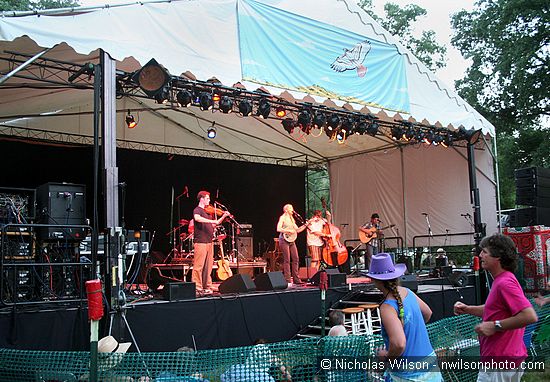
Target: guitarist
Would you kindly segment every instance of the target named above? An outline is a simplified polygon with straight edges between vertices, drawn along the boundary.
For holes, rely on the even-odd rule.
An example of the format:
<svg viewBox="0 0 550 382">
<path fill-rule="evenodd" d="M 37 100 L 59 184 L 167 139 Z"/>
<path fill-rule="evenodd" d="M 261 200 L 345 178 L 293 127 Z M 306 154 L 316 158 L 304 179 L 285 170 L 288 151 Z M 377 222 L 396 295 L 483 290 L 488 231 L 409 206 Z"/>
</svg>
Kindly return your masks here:
<svg viewBox="0 0 550 382">
<path fill-rule="evenodd" d="M 227 211 L 218 219 L 213 218 L 205 209 L 210 203 L 210 193 L 206 191 L 200 191 L 197 196 L 198 206 L 193 210 L 194 224 L 194 256 L 192 276 L 192 280 L 196 285 L 196 289 L 197 295 L 201 296 L 209 294 L 212 294 L 212 276 L 213 258 L 214 250 L 213 245 L 214 231 L 215 227 L 221 223 L 229 213 Z"/>
<path fill-rule="evenodd" d="M 295 285 L 301 285 L 305 284 L 300 280 L 298 271 L 299 269 L 299 258 L 296 243 L 291 238 L 306 228 L 306 226 L 298 227 L 294 218 L 294 210 L 292 204 L 286 204 L 283 208 L 283 213 L 280 217 L 277 226 L 277 232 L 279 232 L 279 246 L 283 255 L 283 272 L 287 283 L 291 284 L 293 279 Z"/>
<path fill-rule="evenodd" d="M 379 243 L 378 235 L 381 233 L 380 228 L 380 219 L 378 213 L 372 213 L 370 222 L 369 222 L 358 228 L 368 236 L 373 238 L 366 244 L 365 263 L 365 269 L 369 269 L 371 259 L 373 255 L 378 254 L 380 242 Z"/>
</svg>

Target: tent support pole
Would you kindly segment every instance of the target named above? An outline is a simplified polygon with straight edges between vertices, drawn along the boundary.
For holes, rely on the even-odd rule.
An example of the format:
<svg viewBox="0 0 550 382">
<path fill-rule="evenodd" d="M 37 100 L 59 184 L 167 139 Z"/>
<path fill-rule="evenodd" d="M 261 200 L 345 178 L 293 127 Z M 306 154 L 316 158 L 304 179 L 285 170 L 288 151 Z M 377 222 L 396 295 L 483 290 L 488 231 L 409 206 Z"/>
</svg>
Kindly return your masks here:
<svg viewBox="0 0 550 382">
<path fill-rule="evenodd" d="M 43 55 L 52 49 L 53 48 L 48 48 L 33 56 L 16 68 L 2 77 L 0 79 L 0 85 L 6 81 L 17 73 L 25 68 Z"/>
</svg>

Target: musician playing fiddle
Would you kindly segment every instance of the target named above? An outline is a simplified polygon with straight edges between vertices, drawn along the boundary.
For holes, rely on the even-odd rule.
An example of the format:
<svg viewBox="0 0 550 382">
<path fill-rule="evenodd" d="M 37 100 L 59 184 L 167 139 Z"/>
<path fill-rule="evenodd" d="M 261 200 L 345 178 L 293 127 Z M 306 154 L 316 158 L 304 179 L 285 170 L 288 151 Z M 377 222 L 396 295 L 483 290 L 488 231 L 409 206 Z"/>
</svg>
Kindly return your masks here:
<svg viewBox="0 0 550 382">
<path fill-rule="evenodd" d="M 307 243 L 309 255 L 311 259 L 311 267 L 312 267 L 318 270 L 319 268 L 323 250 L 325 243 L 324 239 L 327 235 L 325 232 L 325 226 L 330 223 L 330 219 L 331 217 L 330 212 L 326 211 L 327 219 L 323 219 L 321 210 L 315 210 L 311 219 L 307 221 L 310 223 L 307 228 Z"/>
<path fill-rule="evenodd" d="M 279 245 L 283 255 L 283 272 L 287 283 L 292 283 L 293 279 L 295 285 L 300 285 L 304 284 L 300 279 L 298 274 L 299 266 L 299 260 L 297 247 L 294 241 L 298 233 L 304 230 L 307 226 L 298 227 L 294 218 L 294 210 L 292 204 L 286 204 L 283 208 L 283 213 L 280 217 L 277 226 L 277 232 L 279 232 Z"/>
<path fill-rule="evenodd" d="M 198 295 L 212 294 L 212 279 L 211 275 L 212 271 L 214 250 L 213 244 L 214 232 L 215 227 L 220 224 L 230 213 L 226 211 L 216 220 L 216 213 L 212 214 L 206 211 L 210 205 L 210 193 L 206 191 L 200 191 L 197 196 L 198 206 L 193 210 L 194 222 L 194 258 L 192 276 L 192 280 L 196 285 L 196 291 Z"/>
</svg>

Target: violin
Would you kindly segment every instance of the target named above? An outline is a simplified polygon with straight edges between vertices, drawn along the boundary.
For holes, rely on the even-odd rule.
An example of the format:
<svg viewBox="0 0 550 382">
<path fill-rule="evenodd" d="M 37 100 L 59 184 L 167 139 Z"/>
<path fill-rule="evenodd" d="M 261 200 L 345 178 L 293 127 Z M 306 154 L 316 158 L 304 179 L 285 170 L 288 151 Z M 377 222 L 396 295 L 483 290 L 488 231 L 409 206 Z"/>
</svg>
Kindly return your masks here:
<svg viewBox="0 0 550 382">
<path fill-rule="evenodd" d="M 221 217 L 226 211 L 223 210 L 219 208 L 217 208 L 212 205 L 207 205 L 204 209 L 206 212 L 214 217 Z"/>
</svg>

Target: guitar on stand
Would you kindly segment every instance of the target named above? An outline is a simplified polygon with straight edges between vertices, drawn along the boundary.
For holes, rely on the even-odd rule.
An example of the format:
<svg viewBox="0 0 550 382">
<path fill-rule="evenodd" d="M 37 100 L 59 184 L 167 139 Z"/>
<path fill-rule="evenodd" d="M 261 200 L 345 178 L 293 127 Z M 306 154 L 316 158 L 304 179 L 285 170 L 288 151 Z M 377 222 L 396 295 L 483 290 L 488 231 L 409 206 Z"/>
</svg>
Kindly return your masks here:
<svg viewBox="0 0 550 382">
<path fill-rule="evenodd" d="M 220 249 L 220 260 L 217 261 L 218 268 L 216 272 L 217 276 L 219 280 L 223 281 L 229 278 L 233 275 L 231 268 L 230 270 L 229 261 L 225 258 L 224 254 L 223 245 L 223 241 L 222 239 L 218 239 L 218 241 Z"/>
</svg>

